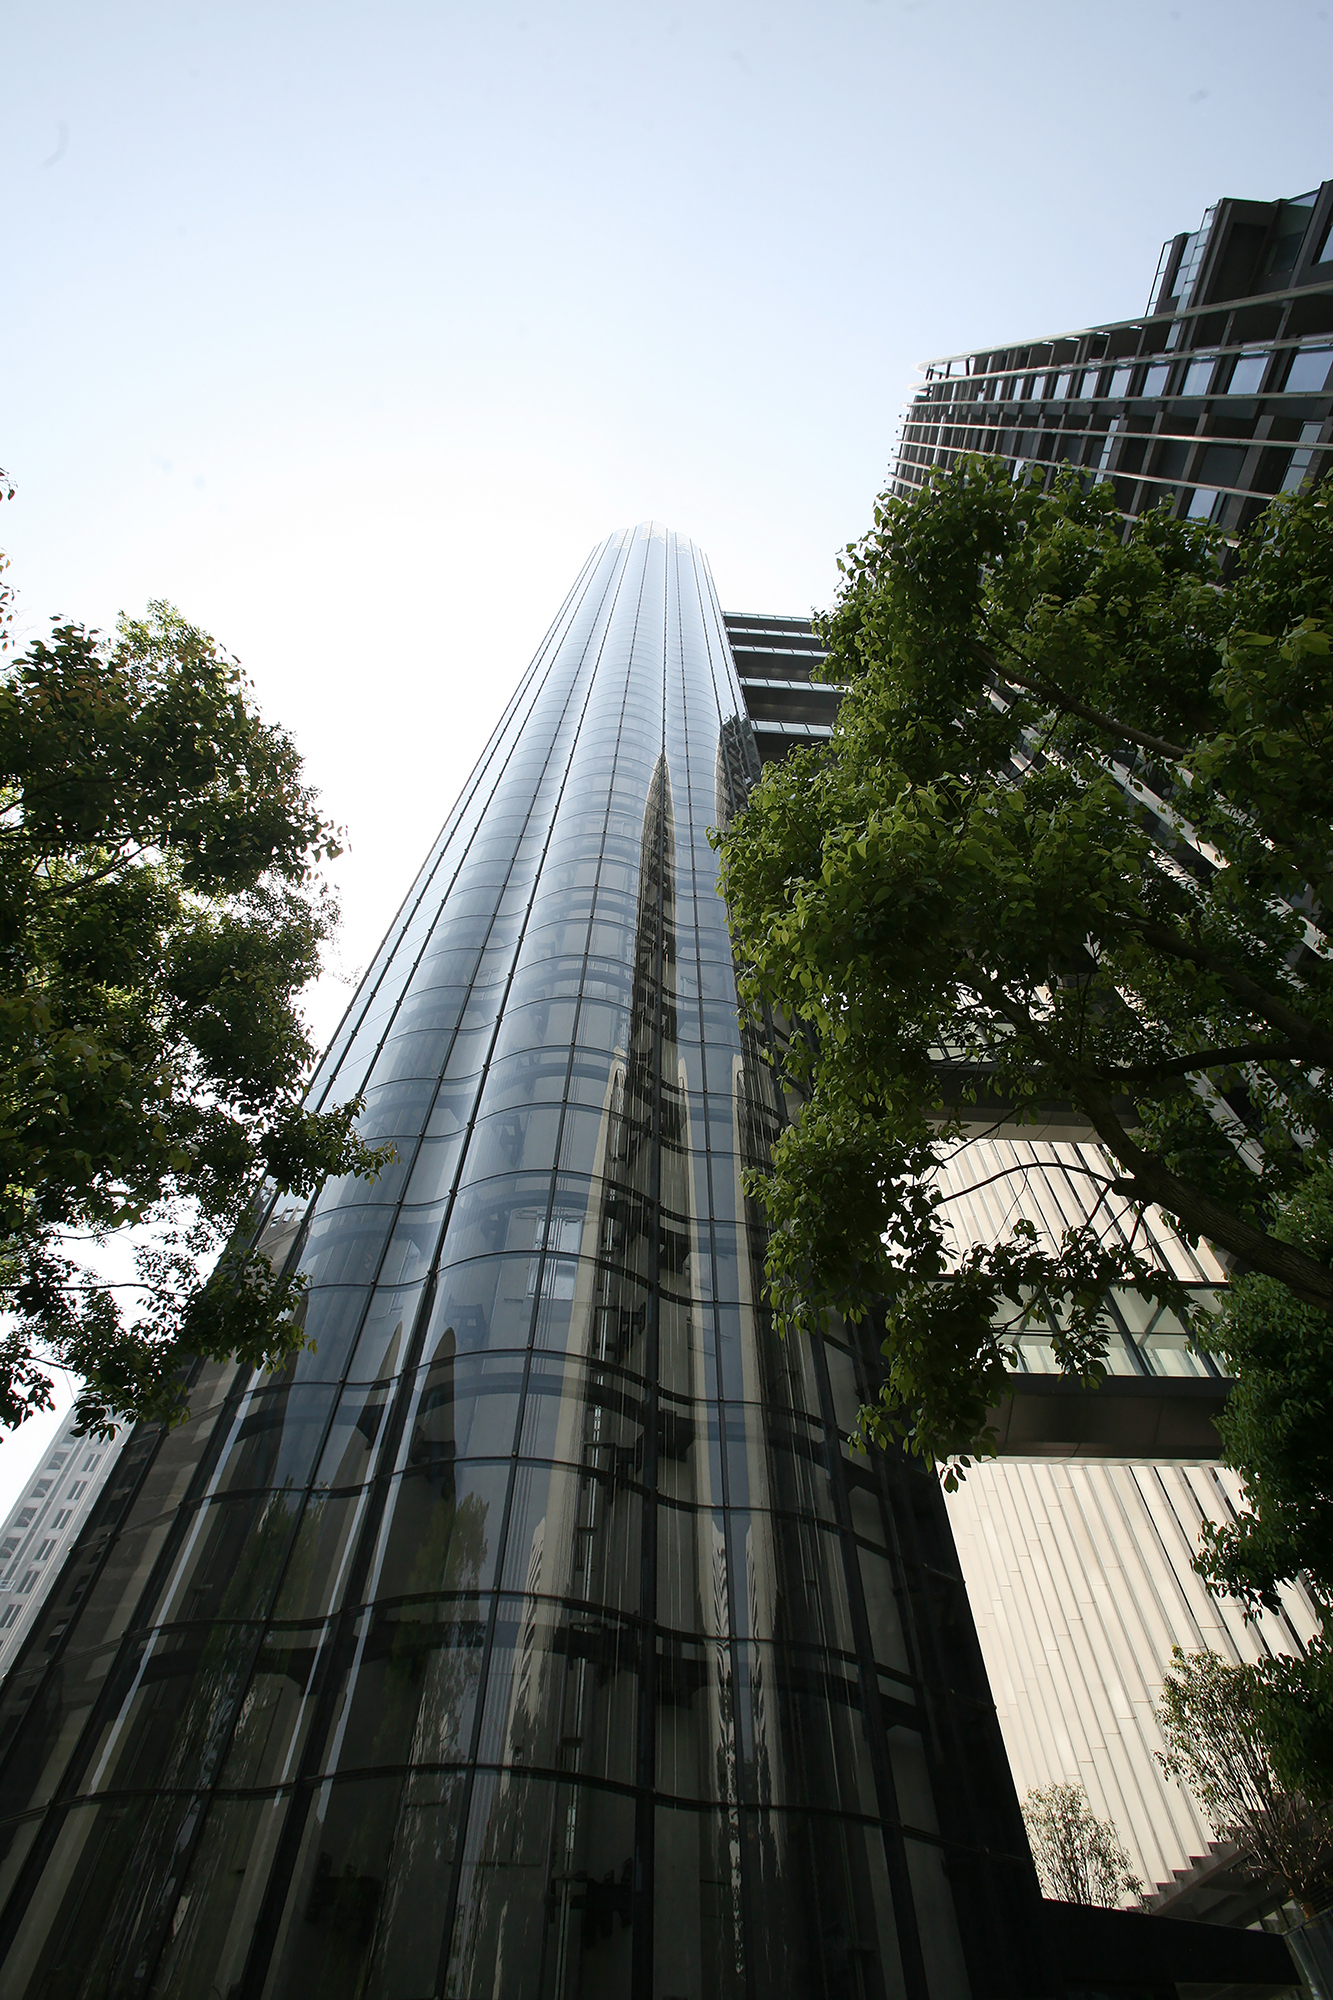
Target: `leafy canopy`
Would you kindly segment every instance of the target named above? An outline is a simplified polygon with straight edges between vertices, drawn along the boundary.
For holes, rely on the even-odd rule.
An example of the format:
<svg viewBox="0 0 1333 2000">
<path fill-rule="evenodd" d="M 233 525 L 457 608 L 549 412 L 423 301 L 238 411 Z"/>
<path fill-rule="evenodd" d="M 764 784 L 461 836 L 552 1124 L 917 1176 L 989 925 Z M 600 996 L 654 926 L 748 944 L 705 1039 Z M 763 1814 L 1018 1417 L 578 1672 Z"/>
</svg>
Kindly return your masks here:
<svg viewBox="0 0 1333 2000">
<path fill-rule="evenodd" d="M 886 1384 L 862 1428 L 938 1459 L 986 1448 L 986 1411 L 1003 1393 L 1012 1333 L 1039 1292 L 1064 1304 L 1057 1358 L 1068 1372 L 1095 1377 L 1105 1351 L 1104 1290 L 1115 1280 L 1190 1311 L 1169 1277 L 1094 1221 L 1046 1248 L 1022 1222 L 997 1246 L 956 1243 L 937 1179 L 940 1158 L 961 1139 L 968 1099 L 1013 1123 L 1056 1103 L 1077 1108 L 1110 1156 L 1112 1191 L 1140 1212 L 1159 1203 L 1190 1241 L 1205 1236 L 1315 1315 L 1321 1337 L 1333 1299 L 1332 1247 L 1280 1226 L 1289 1205 L 1326 1166 L 1332 1133 L 1333 989 L 1327 915 L 1333 896 L 1332 512 L 1320 491 L 1274 504 L 1227 566 L 1215 532 L 1153 512 L 1125 525 L 1108 486 L 1014 484 L 1001 463 L 966 459 L 909 501 L 883 497 L 868 535 L 844 554 L 839 600 L 823 624 L 827 679 L 846 686 L 830 746 L 773 766 L 718 844 L 749 1005 L 785 1016 L 805 1108 L 753 1185 L 771 1226 L 768 1270 L 775 1307 L 789 1323 L 831 1307 L 858 1319 L 876 1299 L 885 1311 Z"/>
<path fill-rule="evenodd" d="M 0 1424 L 11 1426 L 50 1402 L 51 1364 L 85 1377 L 84 1417 L 102 1427 L 119 1417 L 178 1418 L 182 1356 L 235 1354 L 253 1365 L 274 1365 L 299 1343 L 298 1284 L 246 1249 L 245 1218 L 262 1178 L 293 1192 L 312 1191 L 327 1172 L 374 1173 L 381 1159 L 354 1135 L 355 1103 L 320 1116 L 304 1109 L 300 1087 L 314 1055 L 295 1005 L 337 917 L 318 867 L 340 850 L 288 734 L 259 717 L 237 663 L 165 603 L 153 603 L 144 619 L 120 619 L 114 639 L 62 622 L 0 671 L 0 1306 Z M 98 1243 L 143 1224 L 134 1280 L 118 1287 L 80 1265 L 80 1238 Z M 199 1260 L 225 1246 L 213 1284 L 200 1285 Z"/>
<path fill-rule="evenodd" d="M 1333 1885 L 1333 1818 L 1327 1805 L 1292 1788 L 1276 1764 L 1270 1746 L 1271 1730 L 1266 1710 L 1274 1673 L 1282 1663 L 1234 1664 L 1208 1652 L 1187 1655 L 1174 1646 L 1158 1714 L 1166 1748 L 1157 1755 L 1164 1770 L 1195 1796 L 1219 1839 L 1233 1840 L 1245 1849 L 1253 1867 L 1311 1910 L 1324 1908 Z"/>
<path fill-rule="evenodd" d="M 1115 1907 L 1125 1895 L 1138 1896 L 1144 1887 L 1131 1868 L 1130 1860 L 1113 1822 L 1097 1817 L 1082 1784 L 1055 1783 L 1028 1789 L 1023 1802 L 1024 1821 L 1044 1894 L 1054 1899 L 1084 1906 Z"/>
</svg>

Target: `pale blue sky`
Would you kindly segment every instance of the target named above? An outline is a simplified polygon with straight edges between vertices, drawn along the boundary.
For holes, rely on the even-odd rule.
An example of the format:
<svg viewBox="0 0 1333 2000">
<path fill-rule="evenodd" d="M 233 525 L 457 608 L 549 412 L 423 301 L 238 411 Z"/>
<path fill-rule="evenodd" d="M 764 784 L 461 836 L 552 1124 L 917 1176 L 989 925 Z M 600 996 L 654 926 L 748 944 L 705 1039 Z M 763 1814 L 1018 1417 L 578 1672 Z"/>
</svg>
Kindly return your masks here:
<svg viewBox="0 0 1333 2000">
<path fill-rule="evenodd" d="M 5 248 L 0 454 L 19 491 L 0 519 L 28 633 L 56 611 L 100 625 L 163 594 L 242 656 L 267 711 L 291 725 L 353 848 L 338 870 L 345 905 L 344 970 L 362 965 L 588 547 L 613 528 L 653 515 L 694 536 L 709 553 L 725 607 L 800 613 L 832 595 L 835 551 L 867 525 L 915 363 L 925 356 L 1142 311 L 1161 243 L 1223 193 L 1272 199 L 1333 174 L 1330 7 L 1297 0 L 1010 0 L 799 0 L 799 4 L 433 4 L 231 0 L 228 6 L 27 0 L 0 27 L 0 215 Z M 329 981 L 313 1010 L 323 1034 L 347 995 Z"/>
</svg>

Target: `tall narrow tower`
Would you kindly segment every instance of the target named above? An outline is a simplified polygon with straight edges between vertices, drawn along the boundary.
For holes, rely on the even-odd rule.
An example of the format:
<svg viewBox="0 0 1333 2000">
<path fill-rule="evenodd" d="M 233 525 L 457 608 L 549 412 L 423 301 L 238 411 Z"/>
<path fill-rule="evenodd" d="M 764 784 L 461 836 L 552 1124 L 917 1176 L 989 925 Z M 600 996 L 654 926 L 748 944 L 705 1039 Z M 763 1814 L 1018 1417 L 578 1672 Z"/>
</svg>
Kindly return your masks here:
<svg viewBox="0 0 1333 2000">
<path fill-rule="evenodd" d="M 739 1027 L 731 949 L 707 832 L 739 806 L 759 761 L 707 565 L 691 543 L 651 525 L 613 537 L 591 555 L 372 965 L 315 1083 L 325 1103 L 364 1093 L 363 1131 L 399 1154 L 381 1181 L 329 1184 L 308 1211 L 273 1213 L 266 1242 L 308 1274 L 308 1345 L 280 1381 L 201 1369 L 187 1427 L 134 1434 L 0 1701 L 0 1988 L 13 2000 L 201 1999 L 750 2000 L 761 1994 L 920 2000 L 1047 1993 L 1036 1887 L 936 1483 L 899 1463 L 854 1457 L 842 1443 L 868 1382 L 853 1342 L 776 1340 L 760 1307 L 762 1244 L 741 1176 L 764 1157 L 785 1113 L 761 1041 Z"/>
</svg>

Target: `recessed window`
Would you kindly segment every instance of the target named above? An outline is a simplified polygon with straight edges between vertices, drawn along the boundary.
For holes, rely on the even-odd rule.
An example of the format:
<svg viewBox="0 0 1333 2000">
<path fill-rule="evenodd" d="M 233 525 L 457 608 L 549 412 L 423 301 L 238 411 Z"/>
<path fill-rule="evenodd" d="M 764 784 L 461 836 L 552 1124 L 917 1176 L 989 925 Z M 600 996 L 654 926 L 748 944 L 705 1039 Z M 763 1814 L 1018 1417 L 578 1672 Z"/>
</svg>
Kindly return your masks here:
<svg viewBox="0 0 1333 2000">
<path fill-rule="evenodd" d="M 1326 230 L 1314 261 L 1321 263 L 1333 260 L 1333 220 Z"/>
<path fill-rule="evenodd" d="M 1227 393 L 1235 395 L 1241 394 L 1250 395 L 1257 393 L 1262 382 L 1268 358 L 1266 352 L 1252 352 L 1240 355 L 1234 365 L 1227 386 Z"/>
<path fill-rule="evenodd" d="M 1210 386 L 1215 363 L 1212 356 L 1191 362 L 1187 368 L 1181 392 L 1187 396 L 1201 396 L 1206 394 Z"/>
<path fill-rule="evenodd" d="M 1293 452 L 1280 489 L 1284 492 L 1294 492 L 1300 489 L 1310 472 L 1314 454 L 1313 448 L 1318 442 L 1322 426 L 1318 421 L 1303 424 L 1300 441 L 1300 447 Z"/>
<path fill-rule="evenodd" d="M 1170 364 L 1158 364 L 1148 368 L 1141 392 L 1144 396 L 1152 397 L 1164 395 L 1170 373 Z"/>
<path fill-rule="evenodd" d="M 1330 363 L 1333 359 L 1333 348 L 1307 349 L 1295 352 L 1284 387 L 1288 393 L 1320 393 L 1328 381 Z"/>
<path fill-rule="evenodd" d="M 1114 398 L 1122 398 L 1128 395 L 1132 371 L 1131 367 L 1125 366 L 1114 369 L 1111 375 L 1108 391 L 1109 395 Z"/>
</svg>

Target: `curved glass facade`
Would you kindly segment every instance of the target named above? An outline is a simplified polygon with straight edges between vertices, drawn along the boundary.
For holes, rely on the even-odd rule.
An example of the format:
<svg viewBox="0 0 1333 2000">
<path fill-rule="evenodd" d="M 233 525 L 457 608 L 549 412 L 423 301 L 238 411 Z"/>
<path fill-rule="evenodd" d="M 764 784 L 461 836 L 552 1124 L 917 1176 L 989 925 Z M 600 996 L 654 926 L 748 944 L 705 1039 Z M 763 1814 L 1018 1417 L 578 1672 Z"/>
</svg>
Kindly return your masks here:
<svg viewBox="0 0 1333 2000">
<path fill-rule="evenodd" d="M 738 1028 L 731 950 L 706 829 L 734 812 L 758 766 L 708 567 L 690 542 L 643 526 L 593 552 L 384 943 L 316 1079 L 325 1102 L 364 1091 L 363 1129 L 400 1156 L 378 1183 L 330 1183 L 308 1211 L 273 1214 L 266 1241 L 308 1273 L 308 1345 L 281 1380 L 203 1369 L 181 1431 L 135 1433 L 0 1702 L 0 1986 L 15 1998 L 429 2000 L 742 2000 L 767 1992 L 921 2000 L 1046 1992 L 1035 1884 L 936 1484 L 900 1464 L 853 1458 L 841 1442 L 865 1386 L 852 1345 L 777 1341 L 759 1305 L 762 1246 L 741 1187 L 743 1166 L 764 1158 L 784 1111 L 762 1046 Z"/>
</svg>

